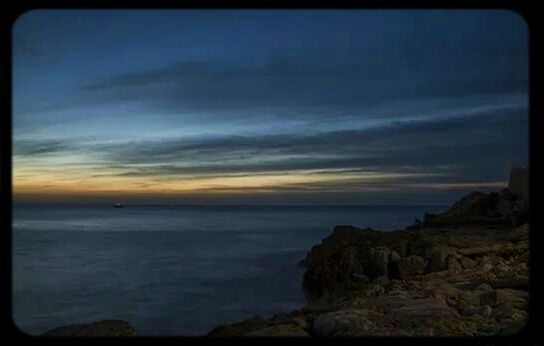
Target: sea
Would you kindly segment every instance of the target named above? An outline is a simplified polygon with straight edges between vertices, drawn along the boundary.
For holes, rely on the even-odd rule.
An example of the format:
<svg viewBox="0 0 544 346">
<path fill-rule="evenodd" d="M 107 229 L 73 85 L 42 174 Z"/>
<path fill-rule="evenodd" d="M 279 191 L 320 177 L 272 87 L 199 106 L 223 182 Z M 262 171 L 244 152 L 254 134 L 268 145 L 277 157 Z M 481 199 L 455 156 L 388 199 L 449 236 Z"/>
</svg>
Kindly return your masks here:
<svg viewBox="0 0 544 346">
<path fill-rule="evenodd" d="M 12 269 L 13 319 L 17 327 L 25 333 L 35 335 L 62 325 L 84 323 L 105 319 L 121 319 L 130 322 L 138 331 L 139 335 L 160 336 L 181 335 L 185 336 L 204 335 L 216 326 L 256 316 L 267 317 L 300 308 L 305 304 L 302 281 L 305 268 L 298 265 L 312 247 L 330 235 L 334 225 L 351 225 L 382 230 L 403 229 L 428 212 L 443 212 L 447 206 L 160 206 L 128 205 L 123 208 L 114 208 L 108 205 L 13 205 L 12 237 Z"/>
</svg>

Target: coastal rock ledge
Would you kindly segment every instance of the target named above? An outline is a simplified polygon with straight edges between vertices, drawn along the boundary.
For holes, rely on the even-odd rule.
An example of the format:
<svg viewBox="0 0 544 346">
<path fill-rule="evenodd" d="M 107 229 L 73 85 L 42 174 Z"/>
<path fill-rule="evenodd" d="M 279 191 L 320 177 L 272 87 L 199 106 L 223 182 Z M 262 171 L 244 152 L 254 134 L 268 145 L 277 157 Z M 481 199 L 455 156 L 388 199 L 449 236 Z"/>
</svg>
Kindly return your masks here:
<svg viewBox="0 0 544 346">
<path fill-rule="evenodd" d="M 70 336 L 107 336 L 105 337 L 114 336 L 136 336 L 137 332 L 135 328 L 127 322 L 122 320 L 104 320 L 86 324 L 76 324 L 58 327 L 49 330 L 40 335 L 43 336 L 54 337 L 61 336 L 59 337 Z"/>
<path fill-rule="evenodd" d="M 303 284 L 308 306 L 292 312 L 268 318 L 255 317 L 232 324 L 216 327 L 207 335 L 214 336 L 484 336 L 513 334 L 522 329 L 528 319 L 529 247 L 529 232 L 528 213 L 520 196 L 506 189 L 498 193 L 474 193 L 458 201 L 444 214 L 426 216 L 424 220 L 402 230 L 381 232 L 368 228 L 362 229 L 351 226 L 336 226 L 331 235 L 309 251 L 305 260 L 306 268 Z"/>
</svg>

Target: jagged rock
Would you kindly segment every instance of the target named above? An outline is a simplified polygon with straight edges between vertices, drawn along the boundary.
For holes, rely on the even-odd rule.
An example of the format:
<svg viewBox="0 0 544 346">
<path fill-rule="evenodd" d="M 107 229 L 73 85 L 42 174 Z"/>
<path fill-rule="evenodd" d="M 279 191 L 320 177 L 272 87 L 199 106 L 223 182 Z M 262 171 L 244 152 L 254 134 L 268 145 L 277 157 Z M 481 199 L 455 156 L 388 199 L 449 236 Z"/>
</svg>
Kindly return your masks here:
<svg viewBox="0 0 544 346">
<path fill-rule="evenodd" d="M 463 308 L 462 315 L 465 316 L 476 316 L 489 317 L 493 311 L 493 309 L 488 305 L 482 305 L 484 306 L 476 307 L 468 307 L 464 309 Z"/>
<path fill-rule="evenodd" d="M 525 319 L 524 319 L 517 321 L 512 321 L 514 322 L 501 327 L 498 332 L 495 333 L 496 336 L 509 336 L 517 333 L 521 331 L 525 327 L 527 323 Z"/>
<path fill-rule="evenodd" d="M 253 331 L 265 328 L 269 326 L 271 322 L 267 320 L 259 318 L 251 318 L 228 325 L 219 326 L 210 331 L 207 335 L 210 336 L 221 336 L 219 337 L 228 336 L 237 336 L 244 335 Z"/>
<path fill-rule="evenodd" d="M 529 199 L 528 198 L 528 184 L 527 171 L 520 170 L 516 177 L 516 172 L 512 172 L 508 188 L 501 190 L 497 208 L 497 212 L 504 218 L 509 220 L 512 224 L 517 225 L 527 221 Z"/>
<path fill-rule="evenodd" d="M 388 276 L 388 269 L 390 253 L 390 250 L 384 247 L 375 247 L 370 249 L 369 254 L 368 263 L 365 271 L 369 277 L 373 277 L 374 278 L 379 277 Z"/>
<path fill-rule="evenodd" d="M 370 282 L 370 280 L 367 276 L 363 274 L 353 273 L 353 281 L 362 283 L 366 283 Z"/>
<path fill-rule="evenodd" d="M 472 259 L 468 257 L 462 257 L 458 260 L 461 265 L 463 269 L 472 269 L 478 266 L 478 261 Z"/>
<path fill-rule="evenodd" d="M 496 192 L 485 193 L 476 191 L 462 198 L 456 202 L 445 212 L 441 214 L 426 214 L 423 223 L 424 226 L 436 226 L 440 227 L 444 226 L 465 225 L 486 223 L 491 224 L 491 223 L 499 225 L 509 223 L 509 221 L 499 213 L 499 206 L 500 194 Z M 508 208 L 502 202 L 501 208 Z"/>
<path fill-rule="evenodd" d="M 401 254 L 400 256 L 396 251 L 392 250 L 391 249 L 389 259 L 389 263 L 394 262 L 401 258 Z"/>
<path fill-rule="evenodd" d="M 499 194 L 476 193 L 458 201 L 449 211 L 417 226 L 398 231 L 380 232 L 348 226 L 335 227 L 332 234 L 308 252 L 303 284 L 310 306 L 286 315 L 276 315 L 272 319 L 258 320 L 251 319 L 213 330 L 209 335 L 265 335 L 262 333 L 303 334 L 330 336 L 486 336 L 516 332 L 527 319 L 529 260 L 529 224 L 513 228 L 497 211 Z"/>
<path fill-rule="evenodd" d="M 456 272 L 460 272 L 464 269 L 463 268 L 459 262 L 454 258 L 452 257 L 448 257 L 447 260 L 447 268 L 449 271 Z"/>
<path fill-rule="evenodd" d="M 520 242 L 529 241 L 529 227 L 528 223 L 526 223 L 522 225 L 515 228 L 508 234 L 507 239 L 515 243 Z"/>
<path fill-rule="evenodd" d="M 444 248 L 440 247 L 438 248 L 432 249 L 429 260 L 429 269 L 428 267 L 429 272 L 443 271 L 444 270 L 448 269 L 447 261 L 446 260 L 449 254 L 449 251 Z"/>
<path fill-rule="evenodd" d="M 493 289 L 493 287 L 488 284 L 484 283 L 483 283 L 479 285 L 473 290 L 476 292 L 485 292 L 492 291 Z"/>
<path fill-rule="evenodd" d="M 281 337 L 284 336 L 310 336 L 305 330 L 294 324 L 278 324 L 249 332 L 242 335 L 247 336 L 257 336 L 261 337 L 272 336 L 277 336 Z"/>
<path fill-rule="evenodd" d="M 373 323 L 371 321 L 364 310 L 348 309 L 350 310 L 341 310 L 321 315 L 314 320 L 313 325 L 313 330 L 316 336 L 346 336 L 361 332 L 371 327 Z"/>
<path fill-rule="evenodd" d="M 490 193 L 474 192 L 457 201 L 452 206 L 444 215 L 445 217 L 464 216 L 493 216 L 495 215 L 499 197 L 499 193 Z"/>
<path fill-rule="evenodd" d="M 395 311 L 400 315 L 406 315 L 406 316 L 414 319 L 421 318 L 426 318 L 447 317 L 458 316 L 457 311 L 446 304 L 444 300 L 433 298 L 428 298 L 424 299 L 413 299 L 405 300 L 402 306 L 398 307 Z"/>
<path fill-rule="evenodd" d="M 127 322 L 122 320 L 104 320 L 102 321 L 95 322 L 88 324 L 77 324 L 58 327 L 47 331 L 42 334 L 42 336 L 137 336 L 137 330 Z"/>
<path fill-rule="evenodd" d="M 512 192 L 509 188 L 505 188 L 500 191 L 499 198 L 497 206 L 497 213 L 506 219 L 510 219 L 513 215 L 513 211 L 516 198 Z"/>
<path fill-rule="evenodd" d="M 499 279 L 490 280 L 488 284 L 494 288 L 509 288 L 528 289 L 529 283 L 529 277 L 526 275 L 516 275 L 512 276 Z"/>
<path fill-rule="evenodd" d="M 488 305 L 492 307 L 495 307 L 502 304 L 508 304 L 513 307 L 524 308 L 527 302 L 528 297 L 527 292 L 518 290 L 510 289 L 496 289 L 491 291 L 480 294 L 480 305 Z"/>
<path fill-rule="evenodd" d="M 392 263 L 392 277 L 400 279 L 407 279 L 415 275 L 425 273 L 426 264 L 425 259 L 419 256 L 415 256 L 411 256 L 405 257 L 400 258 Z"/>
<path fill-rule="evenodd" d="M 511 169 L 508 185 L 508 187 L 518 198 L 528 202 L 529 200 L 529 171 L 528 167 L 515 167 Z"/>
</svg>

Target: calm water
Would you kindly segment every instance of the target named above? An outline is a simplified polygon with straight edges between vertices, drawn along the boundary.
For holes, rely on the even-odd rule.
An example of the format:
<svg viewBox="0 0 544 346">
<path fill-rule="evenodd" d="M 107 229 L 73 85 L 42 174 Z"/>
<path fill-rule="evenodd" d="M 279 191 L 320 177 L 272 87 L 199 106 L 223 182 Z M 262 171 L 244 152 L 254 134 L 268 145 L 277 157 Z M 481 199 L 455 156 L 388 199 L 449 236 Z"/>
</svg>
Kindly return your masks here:
<svg viewBox="0 0 544 346">
<path fill-rule="evenodd" d="M 445 207 L 326 207 L 127 206 L 123 209 L 115 209 L 109 206 L 14 206 L 13 233 L 13 261 L 14 321 L 26 333 L 37 334 L 56 326 L 105 319 L 124 319 L 133 324 L 142 335 L 202 335 L 218 325 L 258 315 L 267 316 L 296 309 L 305 303 L 301 288 L 303 269 L 296 264 L 311 247 L 330 234 L 334 224 L 348 224 L 379 229 L 403 228 L 428 211 L 435 212 L 444 211 Z"/>
</svg>

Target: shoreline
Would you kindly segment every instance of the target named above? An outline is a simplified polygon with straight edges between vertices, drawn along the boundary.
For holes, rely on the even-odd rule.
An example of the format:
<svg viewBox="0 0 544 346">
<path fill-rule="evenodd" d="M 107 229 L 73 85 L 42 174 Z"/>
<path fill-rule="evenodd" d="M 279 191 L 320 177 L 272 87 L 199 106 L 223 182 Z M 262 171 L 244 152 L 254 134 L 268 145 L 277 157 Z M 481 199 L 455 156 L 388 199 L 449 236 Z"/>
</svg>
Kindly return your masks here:
<svg viewBox="0 0 544 346">
<path fill-rule="evenodd" d="M 384 231 L 348 226 L 336 226 L 328 237 L 312 247 L 298 264 L 305 267 L 303 287 L 308 303 L 299 309 L 265 318 L 257 316 L 213 328 L 207 336 L 429 336 L 508 335 L 520 330 L 527 320 L 528 280 L 528 235 L 527 208 L 508 188 L 498 193 L 473 193 L 459 200 L 442 214 L 426 214 L 422 220 L 399 230 Z M 49 336 L 107 335 L 136 336 L 138 331 L 126 321 L 105 320 L 84 325 L 70 325 L 51 329 L 41 335 Z"/>
<path fill-rule="evenodd" d="M 331 235 L 310 250 L 301 262 L 306 264 L 303 287 L 307 300 L 306 306 L 291 312 L 267 318 L 256 317 L 216 327 L 207 336 L 480 336 L 511 335 L 523 329 L 528 318 L 529 252 L 529 235 L 528 212 L 525 201 L 507 188 L 498 193 L 486 193 L 476 192 L 462 198 L 441 215 L 426 214 L 423 220 L 400 230 L 381 232 L 368 228 L 362 229 L 351 226 L 336 226 Z"/>
</svg>

